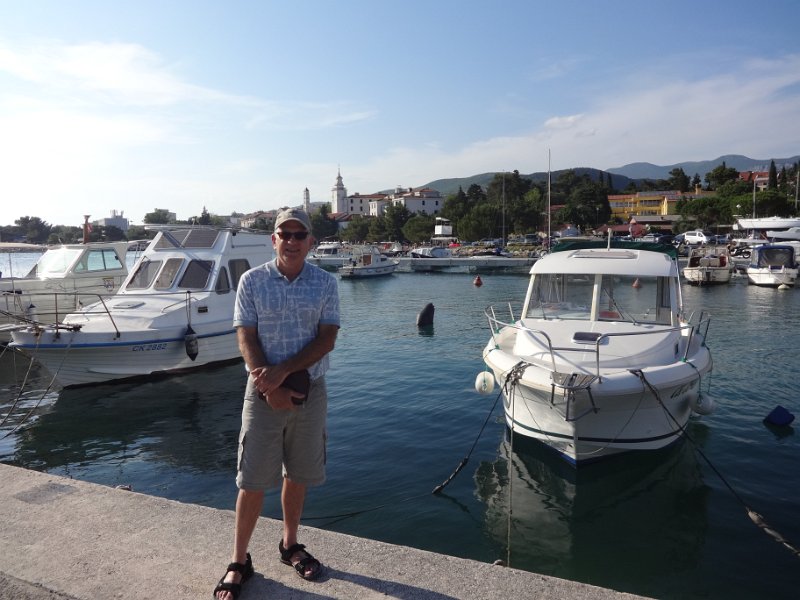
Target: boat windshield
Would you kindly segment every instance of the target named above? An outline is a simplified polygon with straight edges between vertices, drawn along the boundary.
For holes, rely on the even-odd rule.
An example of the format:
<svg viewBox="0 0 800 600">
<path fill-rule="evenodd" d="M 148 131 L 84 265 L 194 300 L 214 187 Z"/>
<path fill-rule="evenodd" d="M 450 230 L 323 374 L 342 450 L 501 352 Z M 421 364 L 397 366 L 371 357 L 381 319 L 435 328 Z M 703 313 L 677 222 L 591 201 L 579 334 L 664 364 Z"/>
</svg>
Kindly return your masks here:
<svg viewBox="0 0 800 600">
<path fill-rule="evenodd" d="M 48 250 L 39 260 L 27 275 L 28 278 L 45 277 L 49 275 L 63 274 L 83 251 L 77 248 L 57 248 Z"/>
<path fill-rule="evenodd" d="M 672 319 L 669 277 L 638 277 L 625 275 L 575 274 L 540 274 L 535 277 L 531 289 L 526 318 L 615 321 L 626 321 L 636 323 L 649 323 L 670 324 Z"/>
<path fill-rule="evenodd" d="M 162 261 L 154 261 L 145 258 L 140 263 L 132 277 L 129 280 L 125 287 L 126 291 L 147 289 L 152 283 L 162 264 Z"/>
</svg>

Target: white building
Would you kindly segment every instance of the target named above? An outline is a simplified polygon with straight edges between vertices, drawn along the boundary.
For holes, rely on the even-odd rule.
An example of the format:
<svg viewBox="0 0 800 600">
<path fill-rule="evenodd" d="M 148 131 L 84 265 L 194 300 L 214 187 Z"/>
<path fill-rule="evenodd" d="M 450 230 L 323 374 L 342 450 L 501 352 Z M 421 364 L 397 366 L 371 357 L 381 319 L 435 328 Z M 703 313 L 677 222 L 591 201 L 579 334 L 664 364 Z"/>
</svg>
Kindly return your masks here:
<svg viewBox="0 0 800 600">
<path fill-rule="evenodd" d="M 102 218 L 95 221 L 94 224 L 96 225 L 105 227 L 112 226 L 116 227 L 123 232 L 127 232 L 129 228 L 129 220 L 124 217 L 124 211 L 117 212 L 116 210 L 112 210 L 110 218 Z"/>
<path fill-rule="evenodd" d="M 444 206 L 444 199 L 438 191 L 431 188 L 422 188 L 415 190 L 410 187 L 407 191 L 398 187 L 388 199 L 395 205 L 403 205 L 410 213 L 421 213 L 433 215 L 438 214 Z"/>
<path fill-rule="evenodd" d="M 399 187 L 390 195 L 382 193 L 364 194 L 359 193 L 348 195 L 340 171 L 338 171 L 335 185 L 331 190 L 331 215 L 357 215 L 379 217 L 383 215 L 387 206 L 391 203 L 404 206 L 410 213 L 438 214 L 444 206 L 444 199 L 438 191 L 430 188 L 408 189 Z"/>
</svg>

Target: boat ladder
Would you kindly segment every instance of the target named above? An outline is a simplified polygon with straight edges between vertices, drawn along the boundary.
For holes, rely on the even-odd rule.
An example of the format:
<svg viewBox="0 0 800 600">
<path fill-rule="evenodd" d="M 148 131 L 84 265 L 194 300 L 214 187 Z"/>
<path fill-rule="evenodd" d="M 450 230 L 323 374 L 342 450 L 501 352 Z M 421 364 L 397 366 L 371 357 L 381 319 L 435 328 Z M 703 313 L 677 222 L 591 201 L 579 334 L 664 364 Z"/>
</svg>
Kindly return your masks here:
<svg viewBox="0 0 800 600">
<path fill-rule="evenodd" d="M 562 390 L 566 401 L 565 422 L 576 421 L 590 412 L 598 413 L 598 410 L 595 404 L 590 385 L 599 378 L 595 375 L 575 373 L 567 373 L 551 372 L 551 405 L 555 404 L 555 392 L 557 388 Z M 586 390 L 589 399 L 592 407 L 577 416 L 571 416 L 571 407 L 575 401 L 575 390 Z"/>
</svg>

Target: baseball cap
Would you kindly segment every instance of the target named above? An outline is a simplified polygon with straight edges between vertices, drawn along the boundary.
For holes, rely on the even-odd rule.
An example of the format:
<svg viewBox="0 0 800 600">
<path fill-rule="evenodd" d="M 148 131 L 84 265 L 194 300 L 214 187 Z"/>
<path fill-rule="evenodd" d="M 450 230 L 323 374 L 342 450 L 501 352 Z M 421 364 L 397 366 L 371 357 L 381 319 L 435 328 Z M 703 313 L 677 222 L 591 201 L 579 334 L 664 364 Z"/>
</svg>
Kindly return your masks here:
<svg viewBox="0 0 800 600">
<path fill-rule="evenodd" d="M 310 233 L 312 229 L 310 219 L 308 214 L 303 210 L 296 208 L 289 208 L 279 212 L 275 220 L 275 231 L 284 223 L 288 221 L 295 221 L 299 223 Z"/>
</svg>

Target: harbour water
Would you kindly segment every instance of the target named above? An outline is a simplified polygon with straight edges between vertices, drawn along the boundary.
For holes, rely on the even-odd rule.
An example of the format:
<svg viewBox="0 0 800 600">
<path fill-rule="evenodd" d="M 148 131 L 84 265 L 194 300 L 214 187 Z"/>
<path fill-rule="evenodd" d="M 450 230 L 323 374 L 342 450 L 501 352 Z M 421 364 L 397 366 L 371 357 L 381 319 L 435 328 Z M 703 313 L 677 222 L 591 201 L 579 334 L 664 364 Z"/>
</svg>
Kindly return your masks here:
<svg viewBox="0 0 800 600">
<path fill-rule="evenodd" d="M 483 287 L 474 287 L 471 275 L 405 273 L 371 281 L 339 281 L 343 324 L 328 377 L 330 396 L 328 482 L 310 492 L 306 507 L 307 525 L 483 561 L 508 560 L 514 567 L 658 598 L 795 598 L 800 587 L 800 561 L 750 521 L 744 502 L 794 545 L 800 547 L 800 440 L 793 428 L 769 428 L 761 421 L 778 404 L 800 415 L 795 383 L 800 351 L 796 338 L 800 325 L 800 290 L 780 291 L 750 286 L 741 278 L 724 287 L 683 288 L 686 306 L 713 315 L 708 339 L 715 361 L 713 376 L 703 384 L 717 400 L 716 413 L 690 423 L 690 441 L 656 454 L 617 457 L 576 471 L 537 446 L 506 438 L 500 403 L 491 411 L 497 394 L 479 396 L 472 386 L 483 366 L 480 353 L 490 334 L 482 311 L 487 305 L 521 300 L 528 282 L 526 276 L 482 274 Z M 7 352 L 0 361 L 0 460 L 10 464 L 108 485 L 131 485 L 137 492 L 232 510 L 236 492 L 233 479 L 244 373 L 240 364 L 151 381 L 49 392 L 46 372 Z M 433 331 L 417 330 L 415 317 L 429 301 L 436 306 Z M 468 464 L 440 494 L 431 493 L 473 448 Z M 271 493 L 263 514 L 279 518 L 279 498 Z M 227 549 L 233 532 L 222 531 L 219 544 Z"/>
</svg>

